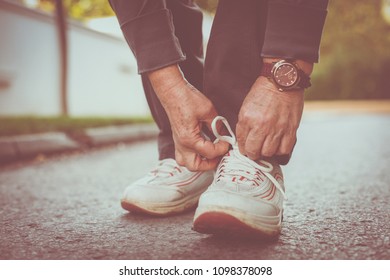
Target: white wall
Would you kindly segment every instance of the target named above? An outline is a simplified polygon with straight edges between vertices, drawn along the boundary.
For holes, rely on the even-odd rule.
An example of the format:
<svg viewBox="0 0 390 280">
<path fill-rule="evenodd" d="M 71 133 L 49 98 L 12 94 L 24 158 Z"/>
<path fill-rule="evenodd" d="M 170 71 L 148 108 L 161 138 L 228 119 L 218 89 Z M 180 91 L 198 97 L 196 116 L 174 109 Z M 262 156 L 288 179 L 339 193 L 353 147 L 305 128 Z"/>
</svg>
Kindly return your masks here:
<svg viewBox="0 0 390 280">
<path fill-rule="evenodd" d="M 59 92 L 59 55 L 56 30 L 52 16 L 0 0 L 0 115 L 52 115 L 60 113 Z M 136 63 L 125 41 L 121 39 L 90 30 L 76 23 L 72 22 L 69 27 L 69 70 L 68 93 L 69 111 L 72 116 L 100 115 L 107 116 L 144 116 L 150 114 L 143 93 L 140 78 L 136 71 Z"/>
<path fill-rule="evenodd" d="M 69 73 L 71 73 L 69 80 L 69 102 L 71 115 L 95 115 L 99 114 L 110 115 L 144 115 L 149 113 L 143 92 L 140 77 L 137 73 L 136 62 L 125 40 L 112 37 L 83 28 L 76 25 L 71 25 L 69 32 Z"/>
<path fill-rule="evenodd" d="M 51 18 L 42 16 L 35 13 L 28 13 L 12 5 L 7 5 L 0 2 L 0 80 L 7 80 L 10 84 L 9 88 L 0 87 L 0 114 L 39 114 L 46 115 L 59 113 L 59 102 L 58 85 L 59 81 L 58 68 L 58 53 L 56 44 L 53 41 L 56 37 L 55 29 Z"/>
</svg>

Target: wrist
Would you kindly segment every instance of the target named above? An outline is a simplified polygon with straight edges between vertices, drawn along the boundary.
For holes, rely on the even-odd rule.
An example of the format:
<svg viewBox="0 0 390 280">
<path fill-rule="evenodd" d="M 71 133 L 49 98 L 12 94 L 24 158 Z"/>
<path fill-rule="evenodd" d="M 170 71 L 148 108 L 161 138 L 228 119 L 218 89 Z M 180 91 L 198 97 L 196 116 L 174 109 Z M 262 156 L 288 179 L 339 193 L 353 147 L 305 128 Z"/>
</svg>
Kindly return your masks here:
<svg viewBox="0 0 390 280">
<path fill-rule="evenodd" d="M 164 106 L 169 100 L 172 100 L 172 95 L 179 91 L 173 89 L 180 87 L 187 84 L 187 83 L 178 65 L 174 64 L 157 70 L 152 71 L 147 73 L 149 80 L 156 94 L 160 100 Z"/>
<path fill-rule="evenodd" d="M 271 94 L 281 98 L 290 99 L 299 98 L 304 97 L 304 90 L 302 89 L 295 89 L 290 91 L 286 94 L 282 92 L 276 87 L 274 83 L 267 78 L 263 76 L 259 76 L 256 81 L 260 86 L 261 84 L 262 89 L 264 89 L 267 94 Z"/>
</svg>

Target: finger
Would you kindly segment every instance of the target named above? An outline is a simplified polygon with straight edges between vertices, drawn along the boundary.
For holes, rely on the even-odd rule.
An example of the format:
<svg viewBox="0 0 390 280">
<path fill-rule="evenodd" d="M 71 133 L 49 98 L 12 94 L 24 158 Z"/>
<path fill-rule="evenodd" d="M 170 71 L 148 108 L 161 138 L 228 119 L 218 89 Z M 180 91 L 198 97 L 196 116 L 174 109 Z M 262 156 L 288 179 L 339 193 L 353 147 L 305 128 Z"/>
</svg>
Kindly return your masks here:
<svg viewBox="0 0 390 280">
<path fill-rule="evenodd" d="M 295 133 L 287 137 L 286 135 L 281 139 L 280 144 L 277 151 L 276 152 L 277 155 L 289 155 L 291 154 L 296 142 L 297 138 Z"/>
<path fill-rule="evenodd" d="M 203 158 L 199 155 L 191 152 L 192 153 L 186 153 L 183 158 L 184 162 L 184 166 L 189 170 L 194 172 L 197 171 L 203 171 L 216 169 L 217 165 L 219 164 L 220 158 L 212 159 L 211 160 Z"/>
<path fill-rule="evenodd" d="M 255 160 L 259 159 L 260 158 L 263 145 L 266 138 L 265 134 L 259 131 L 252 129 L 249 133 L 245 143 L 245 155 L 247 155 L 250 159 Z"/>
<path fill-rule="evenodd" d="M 244 126 L 239 122 L 236 127 L 236 134 L 238 146 L 240 153 L 244 155 L 245 153 L 245 145 L 247 137 L 248 132 L 246 127 Z"/>
<path fill-rule="evenodd" d="M 222 156 L 227 153 L 229 149 L 229 145 L 228 143 L 223 141 L 215 143 L 212 142 L 208 140 L 204 139 L 200 137 L 195 143 L 193 148 L 195 152 L 208 159 L 213 159 Z"/>
<path fill-rule="evenodd" d="M 181 153 L 177 150 L 175 150 L 175 159 L 178 165 L 183 166 L 185 166 L 185 161 Z"/>
<path fill-rule="evenodd" d="M 196 163 L 194 165 L 194 171 L 200 171 L 215 170 L 217 167 L 220 161 L 220 158 L 210 159 L 203 159 L 198 155 L 196 159 Z"/>
<path fill-rule="evenodd" d="M 281 140 L 281 136 L 267 136 L 265 140 L 264 141 L 261 151 L 261 157 L 265 157 L 269 158 L 274 156 L 278 150 Z"/>
</svg>

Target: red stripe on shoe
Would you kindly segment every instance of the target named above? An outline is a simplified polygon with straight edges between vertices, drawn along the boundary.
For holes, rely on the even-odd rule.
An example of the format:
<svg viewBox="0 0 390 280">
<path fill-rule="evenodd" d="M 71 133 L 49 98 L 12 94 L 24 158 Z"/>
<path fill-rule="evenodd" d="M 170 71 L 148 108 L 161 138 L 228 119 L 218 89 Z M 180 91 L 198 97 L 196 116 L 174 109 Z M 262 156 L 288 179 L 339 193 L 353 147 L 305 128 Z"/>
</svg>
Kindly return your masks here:
<svg viewBox="0 0 390 280">
<path fill-rule="evenodd" d="M 182 187 L 188 185 L 192 183 L 197 179 L 199 178 L 202 173 L 203 172 L 199 172 L 195 174 L 196 175 L 192 177 L 186 181 L 181 183 L 182 184 L 177 184 L 177 186 Z"/>
</svg>

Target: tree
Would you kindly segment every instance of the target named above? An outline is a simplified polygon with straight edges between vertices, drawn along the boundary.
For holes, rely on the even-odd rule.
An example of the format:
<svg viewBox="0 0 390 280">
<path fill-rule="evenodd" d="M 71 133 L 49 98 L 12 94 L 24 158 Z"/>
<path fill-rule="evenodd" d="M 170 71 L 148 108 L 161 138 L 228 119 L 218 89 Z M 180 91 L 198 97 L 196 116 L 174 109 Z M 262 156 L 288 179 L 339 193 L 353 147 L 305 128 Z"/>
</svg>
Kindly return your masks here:
<svg viewBox="0 0 390 280">
<path fill-rule="evenodd" d="M 63 0 L 62 3 L 67 16 L 74 19 L 81 21 L 87 20 L 91 18 L 113 16 L 114 14 L 109 4 L 108 0 Z M 56 0 L 38 0 L 37 7 L 42 10 L 48 11 L 49 12 L 53 12 L 55 9 Z"/>
<path fill-rule="evenodd" d="M 65 116 L 68 115 L 67 89 L 68 73 L 68 59 L 67 36 L 67 30 L 66 17 L 63 6 L 62 0 L 55 0 L 55 4 L 56 20 L 58 35 L 58 40 L 60 52 L 60 96 L 61 110 L 61 114 Z"/>
<path fill-rule="evenodd" d="M 384 19 L 384 10 L 382 5 L 387 5 L 390 12 L 390 0 L 334 0 L 329 3 L 328 13 L 321 45 L 321 63 L 316 66 L 313 75 L 313 86 L 308 90 L 307 99 L 352 99 L 375 98 L 390 98 L 390 54 L 389 48 L 390 44 L 390 25 Z M 62 0 L 68 16 L 81 21 L 95 17 L 111 16 L 113 13 L 107 0 Z M 201 8 L 211 13 L 216 11 L 218 0 L 194 0 Z M 54 0 L 38 0 L 40 9 L 54 11 Z"/>
<path fill-rule="evenodd" d="M 321 45 L 321 63 L 316 66 L 313 75 L 313 87 L 308 90 L 307 99 L 353 99 L 390 98 L 389 87 L 389 80 L 390 74 L 389 70 L 390 58 L 389 48 L 390 44 L 390 26 L 385 21 L 381 14 L 382 6 L 382 0 L 345 0 L 341 1 L 330 1 L 329 8 Z"/>
</svg>

